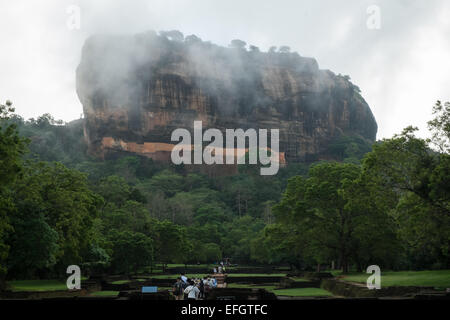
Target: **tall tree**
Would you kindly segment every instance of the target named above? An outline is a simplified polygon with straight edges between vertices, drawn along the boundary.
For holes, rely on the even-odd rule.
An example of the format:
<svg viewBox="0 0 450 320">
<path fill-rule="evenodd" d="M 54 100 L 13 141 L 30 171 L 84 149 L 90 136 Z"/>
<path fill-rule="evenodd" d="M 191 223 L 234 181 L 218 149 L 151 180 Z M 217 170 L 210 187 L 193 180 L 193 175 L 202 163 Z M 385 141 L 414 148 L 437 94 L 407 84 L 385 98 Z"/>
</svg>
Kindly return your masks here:
<svg viewBox="0 0 450 320">
<path fill-rule="evenodd" d="M 394 214 L 399 225 L 399 235 L 405 245 L 408 263 L 405 267 L 414 268 L 444 268 L 450 266 L 450 255 L 449 251 L 450 237 L 450 157 L 445 151 L 445 120 L 447 116 L 444 109 L 438 108 L 440 114 L 430 124 L 434 131 L 433 137 L 430 141 L 415 137 L 416 128 L 410 127 L 404 129 L 402 133 L 375 145 L 372 152 L 367 155 L 363 162 L 363 173 L 378 185 L 379 190 L 384 193 L 383 197 L 387 203 L 390 198 L 394 200 L 390 205 L 390 209 Z M 432 150 L 432 144 L 441 146 L 440 153 Z"/>
<path fill-rule="evenodd" d="M 435 118 L 428 122 L 428 126 L 432 134 L 432 138 L 431 142 L 436 146 L 439 147 L 440 151 L 448 154 L 450 151 L 450 102 L 442 103 L 441 101 L 437 101 L 437 102 L 433 108 L 433 114 Z"/>
<path fill-rule="evenodd" d="M 4 278 L 7 271 L 6 264 L 6 260 L 8 256 L 9 246 L 5 243 L 8 233 L 13 231 L 9 223 L 8 213 L 13 209 L 13 203 L 11 197 L 11 191 L 10 187 L 19 176 L 22 169 L 22 162 L 21 158 L 25 151 L 27 142 L 24 138 L 20 137 L 19 133 L 17 129 L 17 125 L 9 121 L 14 110 L 11 102 L 7 101 L 4 105 L 0 103 L 0 289 L 4 288 Z"/>
<path fill-rule="evenodd" d="M 78 171 L 70 169 L 59 163 L 36 163 L 30 162 L 24 169 L 23 177 L 15 183 L 13 200 L 17 209 L 16 221 L 20 222 L 27 219 L 40 219 L 42 214 L 46 224 L 58 234 L 58 245 L 57 262 L 59 271 L 64 271 L 68 265 L 82 262 L 83 256 L 89 251 L 91 240 L 91 230 L 94 219 L 98 216 L 99 210 L 103 200 L 89 189 L 86 176 Z"/>
<path fill-rule="evenodd" d="M 149 234 L 155 241 L 155 255 L 157 260 L 163 263 L 164 267 L 169 263 L 183 263 L 189 259 L 188 254 L 190 252 L 192 245 L 192 241 L 189 239 L 196 239 L 197 235 L 192 233 L 188 235 L 185 228 L 174 224 L 169 221 L 159 221 L 155 220 L 152 224 L 149 225 Z"/>
<path fill-rule="evenodd" d="M 300 261 L 314 261 L 319 264 L 333 260 L 338 260 L 344 273 L 348 272 L 350 265 L 355 261 L 361 263 L 364 259 L 357 254 L 364 250 L 375 250 L 368 245 L 374 243 L 373 239 L 368 238 L 368 229 L 378 230 L 379 226 L 389 224 L 387 215 L 378 215 L 380 211 L 370 210 L 370 203 L 366 201 L 368 197 L 368 193 L 360 192 L 363 183 L 358 182 L 361 171 L 359 166 L 353 164 L 331 163 L 320 163 L 310 168 L 308 178 L 296 177 L 290 179 L 286 190 L 281 201 L 273 208 L 277 223 L 284 229 L 291 231 L 286 235 L 292 239 L 291 243 L 297 243 Z"/>
<path fill-rule="evenodd" d="M 113 245 L 112 265 L 114 270 L 117 272 L 138 272 L 139 268 L 148 266 L 152 264 L 154 256 L 154 251 L 153 240 L 142 233 L 129 231 L 114 231 L 110 234 L 110 238 Z"/>
</svg>

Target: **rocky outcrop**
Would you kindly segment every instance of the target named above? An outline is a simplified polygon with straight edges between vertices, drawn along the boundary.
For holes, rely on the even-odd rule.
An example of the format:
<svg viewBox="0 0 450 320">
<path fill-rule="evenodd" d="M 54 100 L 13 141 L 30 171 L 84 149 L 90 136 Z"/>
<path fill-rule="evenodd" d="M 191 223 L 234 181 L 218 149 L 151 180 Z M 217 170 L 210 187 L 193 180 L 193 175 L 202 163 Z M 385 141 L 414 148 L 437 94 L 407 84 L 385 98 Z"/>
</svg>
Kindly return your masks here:
<svg viewBox="0 0 450 320">
<path fill-rule="evenodd" d="M 280 129 L 280 153 L 287 162 L 298 161 L 311 161 L 327 157 L 328 143 L 340 135 L 358 135 L 370 141 L 375 141 L 377 125 L 369 107 L 359 93 L 359 89 L 346 78 L 327 70 L 320 70 L 315 59 L 302 57 L 296 53 L 282 52 L 260 52 L 254 48 L 250 52 L 241 47 L 225 48 L 205 42 L 194 36 L 184 38 L 157 35 L 153 32 L 133 36 L 94 36 L 88 39 L 83 48 L 81 61 L 77 71 L 77 92 L 84 109 L 85 123 L 85 135 L 90 153 L 102 158 L 112 152 L 127 152 L 144 155 L 163 161 L 168 161 L 174 143 L 170 141 L 172 131 L 177 128 L 193 129 L 193 120 L 203 120 L 203 128 L 231 129 L 236 128 L 253 128 Z"/>
</svg>

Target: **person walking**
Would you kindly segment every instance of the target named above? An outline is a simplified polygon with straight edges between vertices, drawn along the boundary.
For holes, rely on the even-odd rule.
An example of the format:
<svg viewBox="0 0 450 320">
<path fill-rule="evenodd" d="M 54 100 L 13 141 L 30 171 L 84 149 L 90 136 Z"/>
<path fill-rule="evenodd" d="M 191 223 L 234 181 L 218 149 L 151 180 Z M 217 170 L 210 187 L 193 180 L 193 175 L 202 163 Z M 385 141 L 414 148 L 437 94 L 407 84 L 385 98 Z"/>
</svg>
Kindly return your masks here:
<svg viewBox="0 0 450 320">
<path fill-rule="evenodd" d="M 194 281 L 191 281 L 189 286 L 184 290 L 184 293 L 188 295 L 187 300 L 197 300 L 199 295 L 200 291 L 196 285 L 195 287 Z"/>
<path fill-rule="evenodd" d="M 183 290 L 183 300 L 187 300 L 188 298 L 188 296 L 186 292 L 185 294 L 185 289 L 190 285 L 190 281 L 192 280 L 188 279 L 187 278 L 186 282 L 180 281 L 182 282 Z"/>
<path fill-rule="evenodd" d="M 183 300 L 183 293 L 184 289 L 183 287 L 183 283 L 181 279 L 181 277 L 178 277 L 176 282 L 173 286 L 173 293 L 175 297 L 176 300 Z"/>
<path fill-rule="evenodd" d="M 198 287 L 200 291 L 199 297 L 200 299 L 204 299 L 205 293 L 204 288 L 205 290 L 204 281 L 204 280 L 200 278 L 200 279 L 198 283 Z M 207 277 L 203 278 L 206 279 L 206 278 Z"/>
<path fill-rule="evenodd" d="M 207 300 L 209 293 L 210 292 L 212 287 L 212 283 L 210 278 L 205 277 L 204 284 L 204 299 Z"/>
<path fill-rule="evenodd" d="M 212 278 L 211 281 L 212 284 L 212 288 L 216 288 L 217 286 L 217 282 L 216 278 Z"/>
<path fill-rule="evenodd" d="M 181 280 L 185 283 L 187 283 L 187 279 L 188 280 L 184 273 L 181 273 Z"/>
</svg>

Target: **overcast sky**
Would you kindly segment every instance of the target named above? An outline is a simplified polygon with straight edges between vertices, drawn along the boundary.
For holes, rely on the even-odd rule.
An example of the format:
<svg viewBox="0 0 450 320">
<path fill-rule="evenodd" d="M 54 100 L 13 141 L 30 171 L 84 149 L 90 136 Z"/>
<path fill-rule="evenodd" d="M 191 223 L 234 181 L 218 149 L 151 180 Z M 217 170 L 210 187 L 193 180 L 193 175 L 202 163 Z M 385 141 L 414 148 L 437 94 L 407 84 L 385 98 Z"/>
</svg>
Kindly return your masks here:
<svg viewBox="0 0 450 320">
<path fill-rule="evenodd" d="M 69 121 L 80 117 L 82 107 L 75 92 L 75 70 L 80 60 L 81 48 L 85 39 L 94 33 L 138 33 L 147 30 L 180 30 L 186 35 L 192 34 L 226 47 L 232 39 L 239 38 L 265 51 L 272 45 L 287 45 L 302 55 L 316 58 L 321 69 L 327 69 L 350 76 L 353 82 L 360 87 L 378 122 L 378 138 L 390 137 L 409 124 L 418 126 L 424 136 L 427 122 L 431 117 L 431 108 L 436 100 L 450 101 L 450 0 L 317 0 L 313 1 L 287 0 L 229 0 L 225 1 L 205 0 L 107 0 L 13 0 L 0 0 L 0 101 L 11 100 L 16 108 L 16 112 L 25 118 L 36 117 L 44 113 L 51 113 L 55 118 Z M 80 28 L 71 30 L 66 24 L 73 16 L 66 11 L 73 4 L 80 8 Z M 371 29 L 366 25 L 376 26 L 376 12 L 367 9 L 374 4 L 380 9 L 380 29 Z"/>
</svg>

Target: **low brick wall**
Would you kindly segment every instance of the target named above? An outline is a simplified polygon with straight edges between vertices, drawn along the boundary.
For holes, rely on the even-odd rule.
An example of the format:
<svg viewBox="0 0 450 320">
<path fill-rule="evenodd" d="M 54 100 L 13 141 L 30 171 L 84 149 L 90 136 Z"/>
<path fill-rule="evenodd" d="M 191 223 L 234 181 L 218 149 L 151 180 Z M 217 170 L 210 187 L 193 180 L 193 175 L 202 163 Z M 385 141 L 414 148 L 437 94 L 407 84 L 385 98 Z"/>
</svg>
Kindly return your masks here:
<svg viewBox="0 0 450 320">
<path fill-rule="evenodd" d="M 89 291 L 101 291 L 102 287 L 101 285 L 101 281 L 87 280 L 82 280 L 81 283 L 81 288 L 86 290 Z"/>
<path fill-rule="evenodd" d="M 118 296 L 121 298 L 126 298 L 130 300 L 175 300 L 175 298 L 171 293 L 167 291 L 151 293 L 142 293 L 138 291 L 121 291 Z"/>
<path fill-rule="evenodd" d="M 182 267 L 178 267 L 174 268 L 167 268 L 165 272 L 172 275 L 175 274 L 181 275 L 182 273 L 189 274 L 204 274 L 206 275 L 212 273 L 213 269 L 211 268 L 200 268 L 190 267 L 186 268 Z"/>
<path fill-rule="evenodd" d="M 5 291 L 0 294 L 0 299 L 44 299 L 65 298 L 69 298 L 85 296 L 89 291 L 82 289 L 80 290 L 68 290 L 46 291 L 42 292 L 36 291 L 22 291 L 18 292 L 12 291 Z"/>
<path fill-rule="evenodd" d="M 298 277 L 307 279 L 316 280 L 326 279 L 333 278 L 333 276 L 331 273 L 325 272 L 294 272 L 296 273 L 291 273 L 287 274 L 287 277 Z"/>
<path fill-rule="evenodd" d="M 194 267 L 175 267 L 166 269 L 166 273 L 171 274 L 179 274 L 183 273 L 188 274 L 212 274 L 214 266 L 211 266 L 209 268 L 199 267 L 200 268 Z M 255 273 L 270 274 L 280 272 L 271 267 L 225 267 L 227 272 L 236 273 Z M 215 266 L 217 268 L 219 266 Z"/>
<path fill-rule="evenodd" d="M 281 280 L 279 284 L 280 288 L 320 288 L 321 283 L 319 280 L 303 281 L 296 281 L 290 278 L 285 277 Z"/>
<path fill-rule="evenodd" d="M 125 283 L 119 284 L 115 284 L 108 282 L 102 282 L 101 286 L 101 290 L 106 291 L 119 291 L 140 290 L 144 286 L 170 287 L 177 281 L 174 279 L 152 279 L 154 278 L 143 281 L 132 281 Z"/>
<path fill-rule="evenodd" d="M 249 283 L 254 284 L 273 283 L 277 283 L 281 281 L 284 277 L 278 276 L 266 276 L 250 277 L 252 276 L 246 277 L 233 277 L 230 273 L 227 277 L 226 282 L 229 283 L 241 283 L 245 284 Z"/>
<path fill-rule="evenodd" d="M 370 290 L 364 285 L 356 284 L 336 279 L 324 279 L 321 283 L 321 287 L 337 296 L 360 298 L 395 297 L 403 297 L 410 296 L 412 297 L 424 290 L 434 290 L 430 287 L 399 286 L 383 287 L 377 291 L 376 289 Z"/>
<path fill-rule="evenodd" d="M 216 288 L 211 291 L 208 296 L 208 300 L 278 300 L 275 294 L 264 289 L 257 289 L 235 288 Z"/>
</svg>

